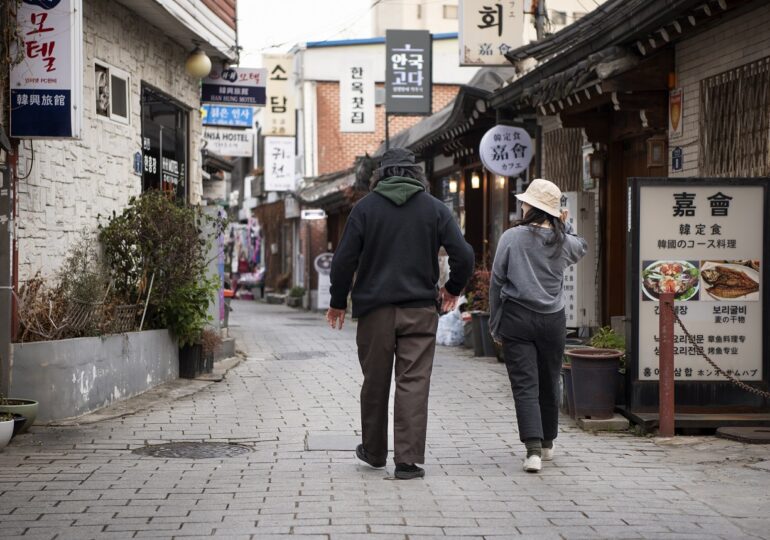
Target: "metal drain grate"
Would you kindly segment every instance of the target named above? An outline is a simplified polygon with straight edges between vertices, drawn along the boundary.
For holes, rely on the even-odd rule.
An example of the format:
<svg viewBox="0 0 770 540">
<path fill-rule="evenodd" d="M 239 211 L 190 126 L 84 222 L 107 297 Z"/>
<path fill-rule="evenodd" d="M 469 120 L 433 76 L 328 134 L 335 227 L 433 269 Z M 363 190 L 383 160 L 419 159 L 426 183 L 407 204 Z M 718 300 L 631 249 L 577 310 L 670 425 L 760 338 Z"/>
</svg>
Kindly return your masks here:
<svg viewBox="0 0 770 540">
<path fill-rule="evenodd" d="M 300 351 L 298 352 L 292 352 L 274 353 L 274 357 L 279 360 L 306 360 L 326 357 L 328 353 L 321 351 Z"/>
<path fill-rule="evenodd" d="M 211 442 L 174 442 L 155 445 L 150 445 L 138 448 L 132 451 L 135 454 L 146 456 L 162 458 L 206 459 L 213 458 L 226 458 L 233 457 L 250 452 L 252 448 L 242 445 L 229 443 Z"/>
</svg>

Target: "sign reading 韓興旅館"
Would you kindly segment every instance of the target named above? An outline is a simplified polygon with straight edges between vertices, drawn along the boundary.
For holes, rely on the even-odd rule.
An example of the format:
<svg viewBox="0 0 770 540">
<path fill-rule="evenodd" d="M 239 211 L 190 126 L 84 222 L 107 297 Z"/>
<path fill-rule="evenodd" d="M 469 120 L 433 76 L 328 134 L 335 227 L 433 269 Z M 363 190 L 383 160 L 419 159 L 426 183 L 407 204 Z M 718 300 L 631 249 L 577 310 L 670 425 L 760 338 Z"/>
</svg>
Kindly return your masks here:
<svg viewBox="0 0 770 540">
<path fill-rule="evenodd" d="M 83 42 L 82 23 L 82 0 L 25 0 L 19 4 L 17 15 L 18 33 L 22 39 L 23 51 L 12 51 L 12 58 L 19 52 L 23 59 L 10 70 L 10 133 L 12 137 L 29 138 L 76 138 L 80 136 L 82 112 L 82 46 Z"/>
<path fill-rule="evenodd" d="M 202 122 L 203 126 L 210 126 L 250 128 L 254 126 L 254 119 L 253 108 L 248 106 L 240 106 L 209 104 L 201 104 Z"/>
<path fill-rule="evenodd" d="M 660 295 L 666 292 L 675 294 L 675 311 L 694 340 L 694 345 L 678 325 L 674 327 L 674 371 L 678 406 L 750 406 L 751 394 L 730 385 L 725 378 L 725 373 L 744 381 L 762 385 L 768 383 L 768 356 L 765 344 L 769 320 L 765 315 L 768 239 L 768 206 L 770 183 L 769 179 L 632 178 L 629 188 L 629 274 L 630 314 L 633 328 L 628 371 L 632 388 L 632 406 L 646 407 L 657 403 L 657 396 L 647 396 L 646 385 L 657 382 L 659 375 L 660 342 L 659 335 Z M 709 364 L 698 348 L 717 364 L 718 369 Z M 697 390 L 713 384 L 713 391 Z"/>
<path fill-rule="evenodd" d="M 264 106 L 266 101 L 266 69 L 260 68 L 226 67 L 228 68 L 213 68 L 207 78 L 203 80 L 201 88 L 201 103 L 227 104 L 255 106 Z"/>
</svg>

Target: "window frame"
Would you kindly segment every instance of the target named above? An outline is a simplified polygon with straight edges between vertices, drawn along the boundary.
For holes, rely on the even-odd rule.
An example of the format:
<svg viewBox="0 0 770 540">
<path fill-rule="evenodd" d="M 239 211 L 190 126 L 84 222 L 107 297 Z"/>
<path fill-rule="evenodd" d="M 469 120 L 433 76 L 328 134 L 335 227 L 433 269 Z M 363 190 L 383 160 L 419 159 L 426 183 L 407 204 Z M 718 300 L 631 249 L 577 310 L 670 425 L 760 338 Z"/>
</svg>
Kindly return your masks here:
<svg viewBox="0 0 770 540">
<path fill-rule="evenodd" d="M 129 73 L 108 63 L 97 59 L 94 63 L 93 75 L 94 79 L 94 105 L 96 102 L 98 88 L 97 71 L 97 67 L 106 71 L 110 96 L 109 101 L 109 108 L 108 115 L 101 114 L 95 111 L 95 116 L 100 119 L 114 122 L 123 125 L 130 125 L 131 109 L 131 79 Z M 126 103 L 126 117 L 113 113 L 113 76 L 124 80 L 126 85 L 125 97 Z"/>
</svg>

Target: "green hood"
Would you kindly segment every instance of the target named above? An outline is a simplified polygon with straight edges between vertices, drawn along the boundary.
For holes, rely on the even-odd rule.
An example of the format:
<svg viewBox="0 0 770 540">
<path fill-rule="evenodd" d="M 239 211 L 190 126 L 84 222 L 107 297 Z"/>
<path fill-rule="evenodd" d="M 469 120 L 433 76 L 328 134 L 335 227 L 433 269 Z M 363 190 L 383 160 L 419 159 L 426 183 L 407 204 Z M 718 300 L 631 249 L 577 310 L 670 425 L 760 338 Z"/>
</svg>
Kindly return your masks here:
<svg viewBox="0 0 770 540">
<path fill-rule="evenodd" d="M 377 183 L 374 191 L 389 199 L 395 204 L 400 206 L 407 202 L 411 197 L 420 192 L 425 191 L 424 185 L 418 180 L 405 177 L 394 176 L 384 179 Z"/>
</svg>

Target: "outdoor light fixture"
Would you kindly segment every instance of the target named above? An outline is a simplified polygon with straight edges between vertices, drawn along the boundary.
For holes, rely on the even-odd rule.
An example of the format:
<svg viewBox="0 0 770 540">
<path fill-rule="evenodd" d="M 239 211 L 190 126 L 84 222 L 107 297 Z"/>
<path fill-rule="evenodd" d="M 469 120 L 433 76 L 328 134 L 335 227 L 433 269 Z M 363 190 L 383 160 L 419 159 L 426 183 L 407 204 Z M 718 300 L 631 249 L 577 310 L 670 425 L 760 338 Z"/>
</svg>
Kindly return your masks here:
<svg viewBox="0 0 770 540">
<path fill-rule="evenodd" d="M 500 189 L 504 189 L 505 187 L 506 181 L 506 177 L 498 175 L 497 178 L 497 182 L 499 190 Z"/>
<path fill-rule="evenodd" d="M 450 180 L 449 183 L 449 192 L 455 194 L 453 193 L 457 193 L 458 189 L 458 182 L 455 180 Z"/>
<path fill-rule="evenodd" d="M 479 189 L 480 187 L 480 178 L 478 173 L 477 172 L 473 172 L 471 178 L 471 185 L 472 189 Z"/>
<path fill-rule="evenodd" d="M 190 75 L 197 78 L 205 78 L 210 73 L 212 66 L 211 60 L 205 52 L 197 45 L 187 58 L 185 65 L 186 72 Z"/>
</svg>

